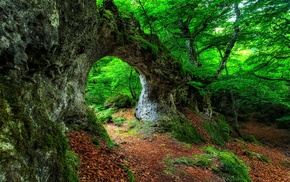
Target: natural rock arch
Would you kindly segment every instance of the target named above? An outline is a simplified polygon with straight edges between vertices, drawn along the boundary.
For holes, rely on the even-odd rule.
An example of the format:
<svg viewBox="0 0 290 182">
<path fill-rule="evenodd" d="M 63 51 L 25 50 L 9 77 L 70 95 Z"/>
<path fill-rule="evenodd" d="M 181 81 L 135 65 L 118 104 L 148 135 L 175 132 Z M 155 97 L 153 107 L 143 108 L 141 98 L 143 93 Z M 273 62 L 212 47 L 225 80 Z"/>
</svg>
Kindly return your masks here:
<svg viewBox="0 0 290 182">
<path fill-rule="evenodd" d="M 150 121 L 171 120 L 173 116 L 178 116 L 179 114 L 175 107 L 174 100 L 175 89 L 184 81 L 184 77 L 182 75 L 182 68 L 178 61 L 174 59 L 156 37 L 150 37 L 146 35 L 140 30 L 140 26 L 136 19 L 132 18 L 123 19 L 118 16 L 118 11 L 114 4 L 110 4 L 110 1 L 106 1 L 107 9 L 102 11 L 102 17 L 105 17 L 106 25 L 102 27 L 101 31 L 108 36 L 109 35 L 115 35 L 117 40 L 112 41 L 115 46 L 110 49 L 105 56 L 116 56 L 129 64 L 139 73 L 140 81 L 142 85 L 142 91 L 136 109 L 136 117 L 144 121 Z"/>
<path fill-rule="evenodd" d="M 157 46 L 145 40 L 146 36 L 139 31 L 135 19 L 123 19 L 119 17 L 117 9 L 111 0 L 105 1 L 105 8 L 99 9 L 96 14 L 95 0 L 78 1 L 64 0 L 36 0 L 32 2 L 28 0 L 21 1 L 1 0 L 0 7 L 1 18 L 0 39 L 0 129 L 0 181 L 67 181 L 71 176 L 66 155 L 67 143 L 63 134 L 70 127 L 76 126 L 82 128 L 90 129 L 90 116 L 85 102 L 84 95 L 88 73 L 94 61 L 108 55 L 119 57 L 135 68 L 140 74 L 144 89 L 143 94 L 136 113 L 137 117 L 144 120 L 170 120 L 174 115 L 178 115 L 174 102 L 174 91 L 182 80 L 181 67 L 155 39 Z"/>
</svg>

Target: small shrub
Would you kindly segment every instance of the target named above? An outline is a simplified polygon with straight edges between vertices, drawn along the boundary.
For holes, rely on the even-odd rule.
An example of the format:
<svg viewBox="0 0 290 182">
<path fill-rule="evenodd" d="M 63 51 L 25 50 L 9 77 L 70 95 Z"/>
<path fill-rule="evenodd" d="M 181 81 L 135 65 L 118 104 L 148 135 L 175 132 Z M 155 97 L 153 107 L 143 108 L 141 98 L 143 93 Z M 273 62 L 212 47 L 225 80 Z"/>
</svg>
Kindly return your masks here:
<svg viewBox="0 0 290 182">
<path fill-rule="evenodd" d="M 114 117 L 113 116 L 112 121 L 118 126 L 120 126 L 124 124 L 126 120 L 125 118 L 121 117 L 122 118 Z"/>
<path fill-rule="evenodd" d="M 96 112 L 96 116 L 98 120 L 98 121 L 103 122 L 108 122 L 112 120 L 112 114 L 116 113 L 115 112 L 115 110 L 110 108 L 111 109 L 108 109 L 101 111 L 97 113 Z"/>
</svg>

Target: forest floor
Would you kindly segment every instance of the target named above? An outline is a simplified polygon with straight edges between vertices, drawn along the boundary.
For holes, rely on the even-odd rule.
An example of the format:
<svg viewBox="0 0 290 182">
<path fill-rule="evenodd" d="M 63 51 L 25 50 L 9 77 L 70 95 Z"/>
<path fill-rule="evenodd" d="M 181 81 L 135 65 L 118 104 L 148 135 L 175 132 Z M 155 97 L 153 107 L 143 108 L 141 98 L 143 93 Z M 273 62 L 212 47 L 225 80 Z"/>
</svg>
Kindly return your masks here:
<svg viewBox="0 0 290 182">
<path fill-rule="evenodd" d="M 115 123 L 107 123 L 106 127 L 110 137 L 118 144 L 112 149 L 108 148 L 107 144 L 101 141 L 98 148 L 91 141 L 95 138 L 84 131 L 73 131 L 68 134 L 71 149 L 75 151 L 80 160 L 80 171 L 79 175 L 81 182 L 93 182 L 97 181 L 108 182 L 123 182 L 132 180 L 134 177 L 137 182 L 200 182 L 220 182 L 225 181 L 220 177 L 211 169 L 196 167 L 189 167 L 182 165 L 174 166 L 174 173 L 168 173 L 166 160 L 174 158 L 184 156 L 190 157 L 191 156 L 204 153 L 201 148 L 210 144 L 194 145 L 189 145 L 178 141 L 168 134 L 164 133 L 154 134 L 150 136 L 142 135 L 130 129 L 126 123 L 120 126 L 115 125 Z M 290 182 L 290 132 L 286 130 L 276 129 L 272 126 L 269 126 L 253 121 L 241 123 L 242 132 L 246 134 L 253 134 L 261 144 L 248 143 L 237 139 L 233 139 L 229 142 L 225 144 L 225 149 L 232 152 L 246 163 L 250 168 L 249 174 L 254 182 Z M 120 117 L 124 117 L 129 121 L 134 119 L 133 109 L 128 110 L 116 113 L 115 116 Z M 197 128 L 201 128 L 200 121 L 197 116 L 192 113 L 186 112 L 187 116 Z M 258 160 L 260 155 L 265 156 L 270 162 Z M 259 155 L 249 156 L 249 152 Z M 202 133 L 201 129 L 197 130 Z"/>
</svg>

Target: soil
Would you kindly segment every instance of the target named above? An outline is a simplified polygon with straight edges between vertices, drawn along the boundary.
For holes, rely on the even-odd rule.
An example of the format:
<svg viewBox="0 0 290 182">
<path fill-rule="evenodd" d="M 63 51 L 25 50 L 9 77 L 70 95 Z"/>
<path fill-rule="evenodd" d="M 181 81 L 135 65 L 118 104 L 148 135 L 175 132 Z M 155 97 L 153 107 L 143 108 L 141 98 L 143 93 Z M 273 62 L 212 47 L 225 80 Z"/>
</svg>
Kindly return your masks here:
<svg viewBox="0 0 290 182">
<path fill-rule="evenodd" d="M 148 136 L 139 134 L 130 130 L 127 122 L 120 126 L 118 126 L 113 123 L 107 123 L 106 127 L 109 134 L 116 144 L 112 150 L 105 142 L 100 141 L 99 147 L 91 142 L 95 137 L 83 131 L 73 131 L 68 134 L 71 149 L 76 153 L 80 160 L 79 179 L 83 182 L 110 182 L 108 181 L 117 182 L 130 181 L 130 172 L 133 173 L 137 182 L 206 182 L 210 181 L 214 182 L 225 181 L 210 169 L 195 167 L 175 166 L 175 174 L 166 173 L 166 159 L 184 156 L 188 157 L 194 155 L 204 153 L 201 148 L 210 144 L 194 145 L 189 145 L 178 141 L 168 134 L 164 133 L 155 134 Z M 290 132 L 287 130 L 274 129 L 276 127 L 263 125 L 264 124 L 253 121 L 241 124 L 242 132 L 246 134 L 253 134 L 261 144 L 248 143 L 234 138 L 229 142 L 225 144 L 225 149 L 232 152 L 246 163 L 250 168 L 249 174 L 254 182 L 274 182 L 278 181 L 285 182 L 290 182 L 290 158 L 289 154 L 290 142 Z M 132 108 L 116 113 L 115 117 L 124 117 L 129 121 L 135 119 Z M 203 128 L 197 124 L 203 121 L 194 114 L 187 111 L 185 114 L 193 123 L 196 128 Z M 269 160 L 269 162 L 261 161 L 259 157 L 249 155 L 249 153 L 253 153 L 264 156 Z M 197 130 L 202 134 L 205 132 L 200 129 Z"/>
</svg>

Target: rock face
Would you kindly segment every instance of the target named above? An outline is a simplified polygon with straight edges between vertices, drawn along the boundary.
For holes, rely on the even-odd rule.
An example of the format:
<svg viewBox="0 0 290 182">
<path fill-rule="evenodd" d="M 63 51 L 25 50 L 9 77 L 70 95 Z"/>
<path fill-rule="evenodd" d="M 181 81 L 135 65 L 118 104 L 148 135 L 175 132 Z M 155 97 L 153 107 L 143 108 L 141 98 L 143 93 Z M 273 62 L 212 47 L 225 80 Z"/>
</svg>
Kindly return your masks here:
<svg viewBox="0 0 290 182">
<path fill-rule="evenodd" d="M 0 5 L 0 127 L 0 181 L 30 181 L 77 181 L 76 176 L 72 170 L 67 150 L 68 146 L 64 133 L 69 128 L 75 126 L 81 128 L 90 129 L 91 118 L 84 97 L 86 83 L 89 70 L 94 62 L 102 57 L 111 55 L 119 57 L 130 64 L 139 72 L 143 87 L 142 95 L 138 104 L 136 114 L 141 120 L 168 120 L 176 111 L 173 98 L 174 90 L 182 79 L 179 72 L 181 70 L 180 65 L 166 53 L 165 49 L 156 46 L 147 41 L 138 29 L 138 25 L 134 19 L 123 19 L 119 17 L 116 6 L 109 0 L 105 1 L 104 8 L 96 9 L 95 0 L 76 1 L 66 0 L 23 0 L 19 1 L 13 0 L 1 0 Z"/>
</svg>

